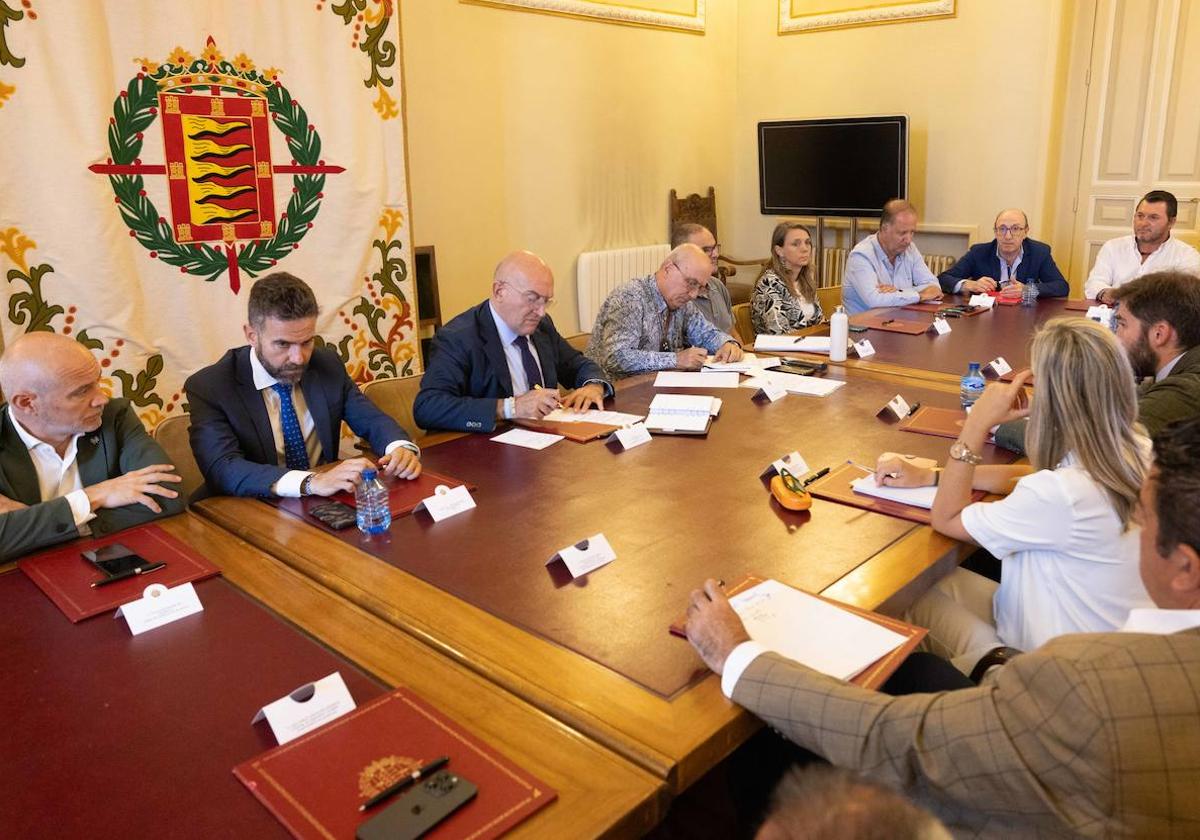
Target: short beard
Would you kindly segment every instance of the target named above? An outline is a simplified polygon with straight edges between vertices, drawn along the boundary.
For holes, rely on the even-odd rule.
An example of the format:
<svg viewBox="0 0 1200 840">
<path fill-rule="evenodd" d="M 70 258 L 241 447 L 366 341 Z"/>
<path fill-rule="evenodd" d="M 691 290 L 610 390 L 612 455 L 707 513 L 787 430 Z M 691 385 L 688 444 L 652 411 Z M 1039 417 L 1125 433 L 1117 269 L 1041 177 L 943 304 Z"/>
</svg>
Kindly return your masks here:
<svg viewBox="0 0 1200 840">
<path fill-rule="evenodd" d="M 1136 377 L 1143 378 L 1157 374 L 1158 361 L 1148 341 L 1147 331 L 1143 328 L 1136 343 L 1126 352 Z"/>
</svg>

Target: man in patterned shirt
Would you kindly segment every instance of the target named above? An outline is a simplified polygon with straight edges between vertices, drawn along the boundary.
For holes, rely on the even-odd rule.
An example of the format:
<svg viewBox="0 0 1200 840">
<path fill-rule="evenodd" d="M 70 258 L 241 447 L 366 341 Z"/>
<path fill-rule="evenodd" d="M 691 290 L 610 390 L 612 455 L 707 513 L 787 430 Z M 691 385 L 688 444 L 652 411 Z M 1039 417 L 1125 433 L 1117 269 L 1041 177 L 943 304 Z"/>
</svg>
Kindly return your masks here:
<svg viewBox="0 0 1200 840">
<path fill-rule="evenodd" d="M 789 660 L 752 641 L 715 580 L 691 594 L 686 633 L 707 665 L 722 676 L 722 690 L 735 702 L 758 715 L 791 740 L 834 763 L 900 789 L 939 816 L 959 836 L 1197 836 L 1200 825 L 1200 701 L 1200 497 L 1200 417 L 1170 425 L 1155 438 L 1155 463 L 1141 490 L 1140 575 L 1158 609 L 1134 609 L 1120 632 L 1065 635 L 1015 658 L 975 688 L 892 697 L 847 684 Z"/>
<path fill-rule="evenodd" d="M 706 287 L 711 267 L 709 257 L 697 245 L 685 243 L 672 250 L 655 274 L 632 280 L 613 290 L 601 306 L 586 353 L 612 379 L 653 371 L 670 369 L 699 370 L 711 352 L 718 361 L 739 361 L 742 356 L 741 345 L 732 337 L 713 326 L 697 308 L 694 302 L 700 290 Z"/>
</svg>

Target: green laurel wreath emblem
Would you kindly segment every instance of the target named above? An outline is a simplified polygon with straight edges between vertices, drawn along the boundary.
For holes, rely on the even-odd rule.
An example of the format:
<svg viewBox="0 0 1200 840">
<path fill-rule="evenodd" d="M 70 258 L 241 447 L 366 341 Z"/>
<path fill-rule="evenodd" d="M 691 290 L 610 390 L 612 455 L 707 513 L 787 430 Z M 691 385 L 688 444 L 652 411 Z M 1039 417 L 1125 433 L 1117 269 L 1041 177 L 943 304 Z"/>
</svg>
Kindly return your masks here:
<svg viewBox="0 0 1200 840">
<path fill-rule="evenodd" d="M 158 117 L 158 82 L 171 76 L 195 75 L 197 87 L 220 86 L 216 76 L 206 76 L 216 71 L 226 76 L 237 76 L 265 86 L 267 103 L 275 126 L 284 134 L 294 162 L 306 166 L 324 165 L 320 159 L 321 139 L 302 108 L 292 97 L 284 85 L 253 70 L 241 71 L 226 60 L 214 66 L 199 58 L 190 65 L 162 64 L 153 73 L 139 72 L 115 100 L 108 132 L 109 164 L 139 165 L 144 133 Z M 131 233 L 153 257 L 180 268 L 183 273 L 201 276 L 207 281 L 214 281 L 230 267 L 226 254 L 206 243 L 178 243 L 174 238 L 171 226 L 145 194 L 143 175 L 108 175 L 121 214 Z M 316 218 L 323 195 L 325 174 L 297 174 L 293 176 L 293 192 L 286 209 L 276 224 L 276 235 L 268 240 L 253 240 L 237 253 L 237 267 L 252 277 L 275 265 L 277 261 L 296 249 Z"/>
</svg>

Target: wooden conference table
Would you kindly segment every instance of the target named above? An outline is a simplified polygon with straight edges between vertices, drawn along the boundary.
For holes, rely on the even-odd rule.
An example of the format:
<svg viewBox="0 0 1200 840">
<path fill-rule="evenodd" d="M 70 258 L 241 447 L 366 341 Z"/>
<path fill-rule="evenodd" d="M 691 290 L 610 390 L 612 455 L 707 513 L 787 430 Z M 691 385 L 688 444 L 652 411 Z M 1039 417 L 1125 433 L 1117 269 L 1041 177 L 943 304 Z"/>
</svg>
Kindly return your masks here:
<svg viewBox="0 0 1200 840">
<path fill-rule="evenodd" d="M 257 708 L 305 683 L 339 670 L 358 704 L 401 684 L 557 791 L 558 799 L 513 829 L 513 837 L 637 836 L 660 821 L 667 803 L 664 783 L 392 626 L 190 513 L 161 522 L 164 529 L 223 567 L 225 575 L 195 584 L 206 611 L 134 638 L 109 612 L 73 625 L 20 571 L 0 567 L 0 647 L 5 665 L 0 695 L 5 721 L 0 750 L 0 826 L 5 836 L 174 837 L 224 836 L 287 837 L 284 827 L 235 779 L 231 768 L 276 745 L 265 726 L 249 724 Z M 288 622 L 298 624 L 340 656 L 300 634 Z M 230 585 L 275 606 L 266 610 Z"/>
<path fill-rule="evenodd" d="M 656 436 L 651 443 L 628 451 L 564 440 L 541 452 L 494 443 L 489 435 L 467 435 L 424 450 L 424 468 L 475 484 L 478 508 L 436 524 L 423 512 L 397 519 L 386 537 L 366 538 L 353 529 L 336 534 L 255 499 L 213 498 L 200 503 L 196 510 L 382 622 L 397 627 L 638 764 L 679 793 L 710 769 L 761 724 L 730 702 L 686 641 L 667 634 L 670 622 L 683 613 L 688 593 L 708 576 L 734 581 L 747 574 L 775 577 L 795 586 L 896 613 L 960 560 L 960 544 L 906 521 L 816 499 L 810 513 L 785 512 L 774 502 L 759 475 L 776 458 L 797 449 L 813 469 L 854 461 L 872 463 L 878 452 L 889 449 L 943 459 L 949 440 L 899 431 L 874 415 L 897 392 L 926 405 L 957 407 L 957 386 L 869 370 L 834 367 L 829 375 L 848 384 L 827 398 L 789 396 L 775 403 L 752 402 L 749 389 L 698 389 L 725 401 L 707 437 Z M 618 560 L 572 584 L 544 564 L 558 549 L 600 532 L 606 534 Z M 610 408 L 642 414 L 656 391 L 649 376 L 623 382 Z M 987 447 L 989 461 L 1009 461 L 1012 454 Z"/>
</svg>

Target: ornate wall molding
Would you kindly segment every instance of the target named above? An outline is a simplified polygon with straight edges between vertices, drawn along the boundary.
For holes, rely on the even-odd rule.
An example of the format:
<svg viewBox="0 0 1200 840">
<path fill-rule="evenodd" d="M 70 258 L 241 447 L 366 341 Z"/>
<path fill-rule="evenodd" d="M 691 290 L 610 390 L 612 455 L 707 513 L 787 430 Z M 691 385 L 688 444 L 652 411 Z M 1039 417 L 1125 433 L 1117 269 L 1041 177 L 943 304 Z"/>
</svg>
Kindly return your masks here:
<svg viewBox="0 0 1200 840">
<path fill-rule="evenodd" d="M 819 11 L 797 14 L 793 12 L 793 0 L 780 0 L 779 13 L 779 34 L 787 34 L 819 30 L 905 22 L 955 16 L 955 0 L 926 0 L 839 11 Z"/>
<path fill-rule="evenodd" d="M 703 34 L 705 30 L 705 0 L 693 0 L 695 10 L 690 14 L 654 9 L 655 0 L 643 0 L 645 6 L 652 8 L 626 6 L 590 0 L 459 0 L 464 3 L 514 9 L 622 24 L 685 31 Z M 658 5 L 667 5 L 660 0 Z"/>
</svg>

